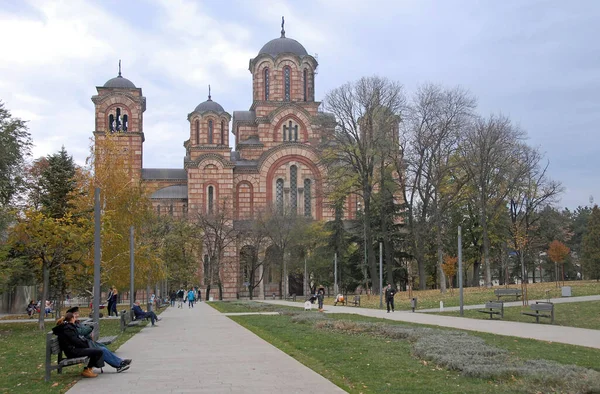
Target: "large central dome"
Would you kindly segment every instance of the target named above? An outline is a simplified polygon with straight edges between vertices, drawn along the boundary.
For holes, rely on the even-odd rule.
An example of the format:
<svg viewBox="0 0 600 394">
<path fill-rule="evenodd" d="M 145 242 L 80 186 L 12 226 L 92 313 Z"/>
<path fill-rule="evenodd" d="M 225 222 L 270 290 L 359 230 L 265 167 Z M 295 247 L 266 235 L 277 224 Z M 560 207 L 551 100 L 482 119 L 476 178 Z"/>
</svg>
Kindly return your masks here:
<svg viewBox="0 0 600 394">
<path fill-rule="evenodd" d="M 263 46 L 259 52 L 259 54 L 268 54 L 272 56 L 276 56 L 283 53 L 292 53 L 301 57 L 308 54 L 305 48 L 297 41 L 293 39 L 287 38 L 283 36 L 279 38 L 271 40 Z"/>
</svg>

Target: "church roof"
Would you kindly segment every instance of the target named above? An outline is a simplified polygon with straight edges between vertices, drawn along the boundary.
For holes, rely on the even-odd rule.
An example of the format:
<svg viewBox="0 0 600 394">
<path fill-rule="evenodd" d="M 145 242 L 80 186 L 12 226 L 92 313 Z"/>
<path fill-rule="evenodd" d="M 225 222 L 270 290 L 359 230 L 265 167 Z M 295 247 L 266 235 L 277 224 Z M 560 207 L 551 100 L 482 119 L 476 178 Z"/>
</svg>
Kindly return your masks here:
<svg viewBox="0 0 600 394">
<path fill-rule="evenodd" d="M 146 168 L 142 168 L 142 179 L 147 180 L 165 179 L 166 180 L 187 180 L 187 173 L 185 169 L 164 169 Z"/>
<path fill-rule="evenodd" d="M 305 48 L 297 41 L 293 39 L 282 36 L 282 37 L 274 39 L 265 44 L 260 50 L 258 55 L 264 54 L 268 54 L 272 56 L 276 56 L 283 53 L 291 53 L 302 57 L 308 54 Z"/>
<path fill-rule="evenodd" d="M 129 80 L 120 75 L 118 76 L 113 78 L 107 81 L 103 86 L 103 87 L 108 88 L 117 88 L 134 89 L 137 87 Z"/>
<path fill-rule="evenodd" d="M 151 195 L 151 199 L 188 199 L 188 189 L 187 185 L 172 185 L 174 186 L 169 186 L 158 190 Z"/>
<path fill-rule="evenodd" d="M 208 100 L 201 103 L 197 106 L 196 107 L 194 111 L 202 113 L 202 112 L 213 111 L 219 113 L 225 112 L 225 111 L 221 105 L 216 102 L 211 100 L 209 96 Z"/>
<path fill-rule="evenodd" d="M 256 115 L 255 111 L 234 111 L 233 114 L 233 118 L 234 122 L 242 121 L 249 122 L 254 122 L 256 119 Z"/>
</svg>

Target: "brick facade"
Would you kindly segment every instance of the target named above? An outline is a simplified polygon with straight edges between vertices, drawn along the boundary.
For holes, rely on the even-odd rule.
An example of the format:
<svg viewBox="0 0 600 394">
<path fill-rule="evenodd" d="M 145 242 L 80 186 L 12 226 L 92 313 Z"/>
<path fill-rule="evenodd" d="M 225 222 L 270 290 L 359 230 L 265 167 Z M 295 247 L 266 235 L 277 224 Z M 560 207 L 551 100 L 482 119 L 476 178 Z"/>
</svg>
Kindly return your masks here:
<svg viewBox="0 0 600 394">
<path fill-rule="evenodd" d="M 120 144 L 131 153 L 128 164 L 135 175 L 142 179 L 151 196 L 154 208 L 159 214 L 193 218 L 197 212 L 207 212 L 210 200 L 217 207 L 225 203 L 233 221 L 250 219 L 276 202 L 280 192 L 286 206 L 294 206 L 291 200 L 295 195 L 298 214 L 309 216 L 317 220 L 332 220 L 334 212 L 327 203 L 324 181 L 324 168 L 319 166 L 318 144 L 332 131 L 335 123 L 332 116 L 318 111 L 320 104 L 314 100 L 315 71 L 318 65 L 316 59 L 305 51 L 298 42 L 281 36 L 278 43 L 285 46 L 293 41 L 295 46 L 289 51 L 274 53 L 261 50 L 255 58 L 250 60 L 249 70 L 253 81 L 252 104 L 249 111 L 234 111 L 233 116 L 210 98 L 188 114 L 189 130 L 181 130 L 185 148 L 184 169 L 143 169 L 143 114 L 146 102 L 141 88 L 106 86 L 96 88 L 99 94 L 91 98 L 95 105 L 95 138 L 100 141 L 107 132 L 116 132 Z M 221 275 L 225 299 L 229 299 L 247 295 L 239 263 L 241 249 L 247 245 L 237 242 L 228 247 L 222 259 Z M 276 275 L 271 275 L 272 281 L 267 280 L 256 289 L 256 296 L 279 294 L 280 285 Z M 118 107 L 120 116 L 128 115 L 127 131 L 110 130 L 109 120 Z M 229 145 L 229 130 L 236 136 L 235 151 Z M 202 284 L 204 266 L 199 256 L 198 265 Z M 357 203 L 352 199 L 348 200 L 349 208 Z M 265 69 L 268 69 L 268 85 L 265 80 Z M 265 250 L 258 252 L 264 258 Z"/>
</svg>

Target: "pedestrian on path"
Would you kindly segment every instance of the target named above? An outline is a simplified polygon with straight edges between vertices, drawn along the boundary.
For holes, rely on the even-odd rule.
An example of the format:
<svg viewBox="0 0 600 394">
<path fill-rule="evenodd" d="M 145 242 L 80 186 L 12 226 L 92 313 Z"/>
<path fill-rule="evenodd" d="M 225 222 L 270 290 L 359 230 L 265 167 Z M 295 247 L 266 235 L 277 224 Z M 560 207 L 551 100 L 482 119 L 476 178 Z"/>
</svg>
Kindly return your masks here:
<svg viewBox="0 0 600 394">
<path fill-rule="evenodd" d="M 113 294 L 113 287 L 110 287 L 109 290 L 107 297 L 107 303 L 108 315 L 111 316 L 112 316 L 112 306 L 114 301 Z"/>
<path fill-rule="evenodd" d="M 397 291 L 390 286 L 392 285 L 388 283 L 385 291 L 385 295 L 387 307 L 387 313 L 390 313 L 390 308 L 391 306 L 391 311 L 394 312 L 394 296 L 396 292 Z"/>
<path fill-rule="evenodd" d="M 118 317 L 117 307 L 119 300 L 119 294 L 117 289 L 116 286 L 113 285 L 113 294 L 112 311 L 116 317 L 117 315 Z M 109 317 L 111 311 L 109 309 Z"/>
<path fill-rule="evenodd" d="M 188 308 L 193 308 L 194 306 L 194 301 L 195 297 L 194 296 L 195 292 L 194 292 L 193 288 L 188 291 Z"/>
<path fill-rule="evenodd" d="M 174 307 L 175 305 L 176 298 L 177 296 L 175 291 L 173 289 L 170 294 L 170 303 L 171 307 Z"/>
<path fill-rule="evenodd" d="M 182 308 L 183 306 L 184 292 L 183 288 L 180 288 L 178 292 L 177 291 L 178 308 Z"/>
<path fill-rule="evenodd" d="M 324 293 L 324 289 L 322 288 L 321 287 L 318 291 L 317 295 L 318 305 L 318 309 L 321 313 L 323 310 Z"/>
</svg>

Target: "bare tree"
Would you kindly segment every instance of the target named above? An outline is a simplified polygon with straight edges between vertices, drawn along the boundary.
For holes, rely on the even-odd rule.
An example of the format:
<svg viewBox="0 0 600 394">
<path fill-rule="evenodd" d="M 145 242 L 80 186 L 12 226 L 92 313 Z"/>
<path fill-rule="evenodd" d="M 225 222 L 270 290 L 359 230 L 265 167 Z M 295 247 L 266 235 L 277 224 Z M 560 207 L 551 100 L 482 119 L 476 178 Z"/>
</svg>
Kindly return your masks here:
<svg viewBox="0 0 600 394">
<path fill-rule="evenodd" d="M 335 131 L 323 154 L 323 163 L 328 169 L 327 181 L 334 201 L 340 196 L 355 194 L 363 201 L 363 214 L 366 245 L 373 245 L 372 214 L 372 206 L 374 190 L 378 182 L 376 168 L 382 161 L 382 157 L 390 151 L 383 147 L 398 147 L 398 127 L 401 113 L 405 106 L 405 100 L 402 84 L 378 77 L 365 77 L 353 83 L 348 83 L 329 92 L 325 99 L 325 109 L 335 116 L 337 123 Z M 375 254 L 371 252 L 368 256 L 369 273 L 372 279 L 377 277 L 377 267 Z M 374 291 L 379 292 L 378 286 L 374 286 Z"/>
<path fill-rule="evenodd" d="M 444 227 L 442 219 L 466 181 L 465 173 L 460 171 L 456 157 L 461 137 L 465 129 L 473 119 L 476 100 L 470 93 L 458 87 L 449 89 L 433 84 L 425 84 L 418 88 L 409 107 L 404 125 L 406 130 L 402 143 L 404 156 L 400 162 L 404 165 L 397 172 L 405 176 L 403 192 L 407 207 L 407 216 L 412 242 L 413 254 L 418 264 L 420 288 L 426 289 L 425 260 L 425 245 L 429 239 L 428 235 L 434 233 L 437 256 L 437 266 L 441 292 L 445 292 L 446 288 L 445 276 L 442 269 L 443 259 L 443 237 Z"/>
<path fill-rule="evenodd" d="M 207 281 L 206 298 L 208 301 L 212 286 L 216 284 L 219 290 L 219 299 L 223 299 L 223 292 L 222 271 L 226 268 L 223 263 L 225 250 L 235 242 L 237 235 L 237 231 L 234 227 L 228 207 L 228 203 L 227 199 L 222 199 L 220 207 L 211 213 L 197 213 L 197 226 L 203 232 L 204 238 L 203 240 L 205 249 L 209 259 L 204 274 Z"/>
<path fill-rule="evenodd" d="M 238 232 L 238 242 L 243 246 L 240 253 L 240 268 L 244 274 L 244 278 L 248 283 L 249 298 L 252 300 L 254 296 L 254 290 L 260 285 L 264 278 L 265 273 L 268 267 L 268 260 L 259 258 L 260 251 L 264 248 L 269 240 L 266 230 L 266 226 L 260 222 L 261 217 L 251 222 L 247 221 L 243 225 L 249 224 L 250 226 L 241 228 Z"/>
<path fill-rule="evenodd" d="M 465 133 L 465 137 L 460 146 L 460 153 L 461 165 L 469 178 L 469 184 L 473 191 L 474 204 L 478 209 L 478 214 L 482 231 L 483 249 L 483 262 L 485 269 L 485 283 L 487 287 L 491 287 L 490 247 L 490 241 L 488 221 L 499 209 L 507 204 L 507 197 L 519 184 L 522 178 L 527 174 L 529 169 L 522 159 L 524 150 L 526 146 L 523 142 L 526 136 L 524 132 L 512 124 L 508 117 L 501 115 L 492 115 L 486 119 L 480 117 L 475 120 Z M 477 266 L 474 272 L 478 272 Z"/>
</svg>

